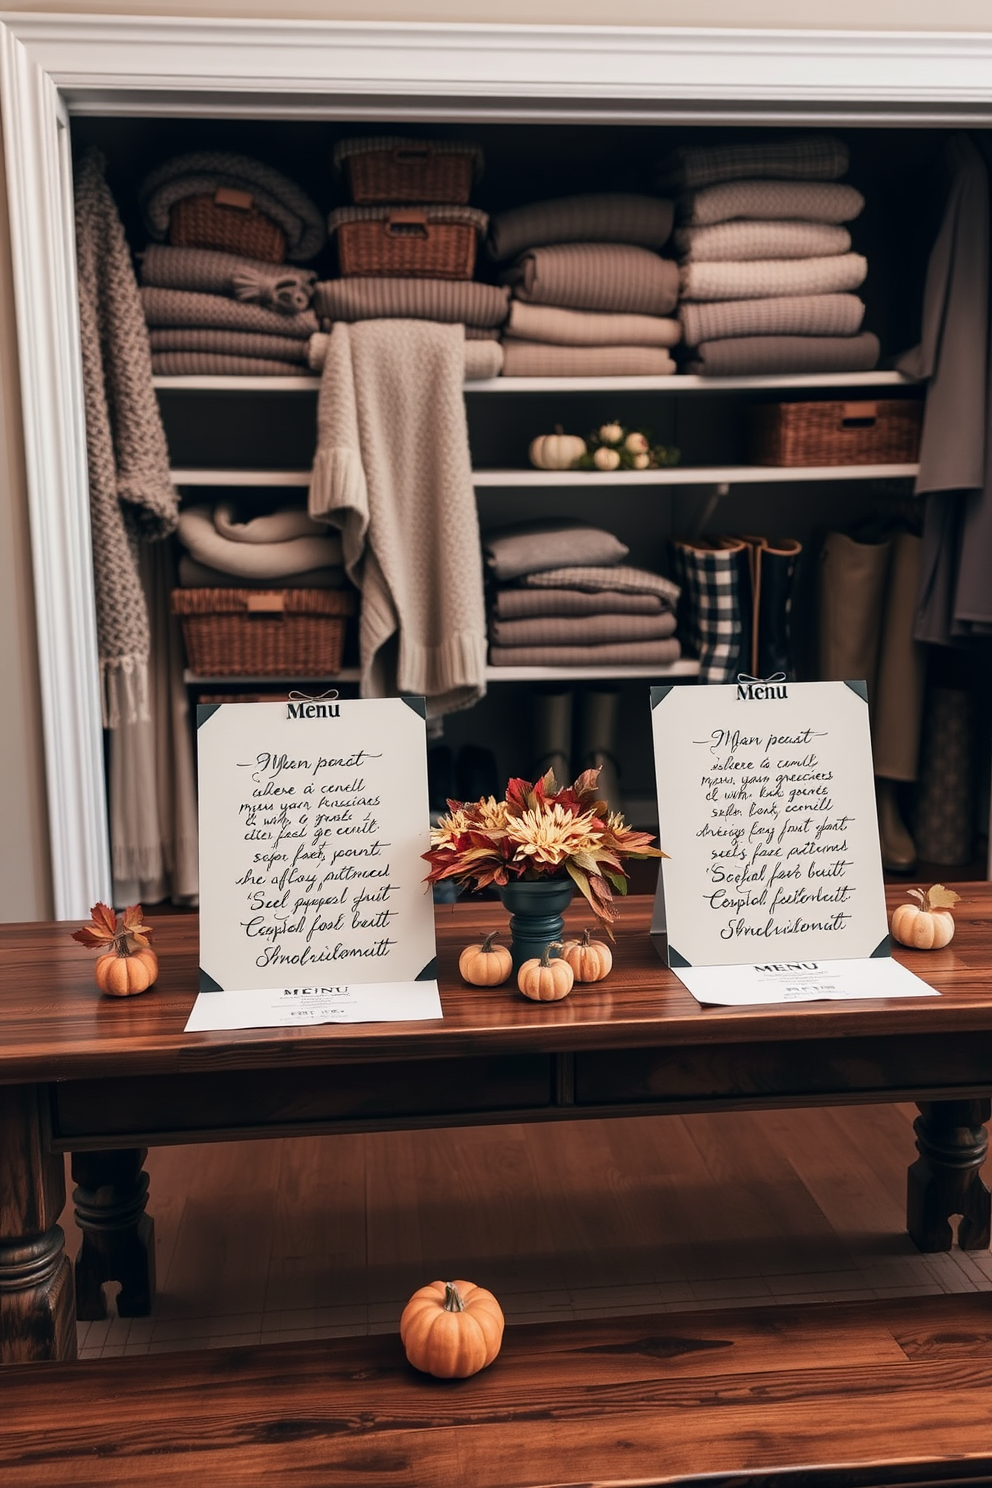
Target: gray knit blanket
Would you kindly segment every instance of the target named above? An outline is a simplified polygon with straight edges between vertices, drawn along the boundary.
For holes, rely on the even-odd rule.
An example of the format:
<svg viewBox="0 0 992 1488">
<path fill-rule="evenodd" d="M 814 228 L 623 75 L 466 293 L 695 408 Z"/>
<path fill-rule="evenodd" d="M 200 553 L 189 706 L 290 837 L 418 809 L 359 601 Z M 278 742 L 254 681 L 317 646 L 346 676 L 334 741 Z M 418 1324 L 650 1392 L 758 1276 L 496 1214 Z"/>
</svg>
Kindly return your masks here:
<svg viewBox="0 0 992 1488">
<path fill-rule="evenodd" d="M 650 641 L 630 641 L 580 647 L 563 645 L 505 647 L 494 645 L 490 648 L 489 658 L 491 666 L 522 667 L 557 667 L 580 666 L 587 667 L 641 666 L 666 668 L 678 660 L 681 653 L 679 641 L 674 638 Z"/>
<path fill-rule="evenodd" d="M 791 260 L 786 259 L 758 260 L 747 262 L 690 262 L 681 266 L 682 299 L 695 300 L 756 299 L 780 296 L 798 296 L 850 292 L 860 287 L 867 275 L 867 260 L 856 252 L 831 256 Z"/>
<path fill-rule="evenodd" d="M 655 376 L 674 375 L 677 366 L 666 349 L 643 346 L 560 346 L 505 337 L 503 343 L 503 377 L 570 377 Z"/>
<path fill-rule="evenodd" d="M 591 592 L 568 588 L 552 589 L 497 587 L 489 598 L 492 614 L 502 620 L 522 619 L 543 616 L 585 616 L 607 614 L 636 615 L 658 615 L 668 607 L 660 595 L 622 592 L 618 590 L 602 590 Z"/>
<path fill-rule="evenodd" d="M 604 612 L 585 616 L 548 616 L 504 620 L 494 616 L 490 618 L 490 644 L 502 647 L 521 646 L 570 646 L 604 645 L 640 641 L 654 641 L 666 639 L 674 634 L 676 626 L 675 614 L 669 610 L 652 616 Z"/>
<path fill-rule="evenodd" d="M 827 223 L 850 222 L 859 216 L 864 206 L 864 198 L 858 190 L 848 184 L 806 181 L 743 180 L 724 182 L 683 193 L 676 204 L 676 215 L 679 222 L 688 225 L 708 225 L 738 219 L 797 220 Z"/>
<path fill-rule="evenodd" d="M 464 380 L 469 381 L 488 380 L 499 376 L 503 370 L 504 354 L 502 345 L 497 341 L 488 339 L 488 333 L 483 333 L 485 338 L 477 340 L 469 337 L 467 328 L 459 327 L 465 335 L 464 350 Z M 310 337 L 307 356 L 310 369 L 318 372 L 323 369 L 331 333 L 321 331 Z"/>
<path fill-rule="evenodd" d="M 274 360 L 306 366 L 308 341 L 257 333 L 183 327 L 151 329 L 150 342 L 153 353 L 166 352 L 204 352 L 239 357 Z"/>
<path fill-rule="evenodd" d="M 854 294 L 821 294 L 817 295 L 775 297 L 767 299 L 683 302 L 679 311 L 687 345 L 694 346 L 702 342 L 740 336 L 776 335 L 853 336 L 860 330 L 865 311 L 864 302 Z"/>
<path fill-rule="evenodd" d="M 507 319 L 509 291 L 503 287 L 468 281 L 421 279 L 349 277 L 320 282 L 315 286 L 313 308 L 322 320 L 352 322 L 377 318 L 396 319 L 413 318 L 451 324 L 459 323 L 486 328 L 499 326 Z"/>
<path fill-rule="evenodd" d="M 514 297 L 532 303 L 587 310 L 668 316 L 678 303 L 679 265 L 644 248 L 623 244 L 582 243 L 537 248 L 525 254 L 501 278 L 513 287 Z"/>
<path fill-rule="evenodd" d="M 240 302 L 219 294 L 145 286 L 139 291 L 147 324 L 151 327 L 174 327 L 209 328 L 305 339 L 318 330 L 317 318 L 312 310 L 289 314 L 277 312 L 262 305 Z"/>
<path fill-rule="evenodd" d="M 292 363 L 267 359 L 188 350 L 153 353 L 152 369 L 155 376 L 208 376 L 289 377 L 302 375 L 300 366 Z"/>
<path fill-rule="evenodd" d="M 695 262 L 740 261 L 767 259 L 804 259 L 848 253 L 851 246 L 850 233 L 843 226 L 813 222 L 791 221 L 735 220 L 711 225 L 678 228 L 673 236 L 674 245 L 681 257 Z"/>
<path fill-rule="evenodd" d="M 335 325 L 329 340 L 318 401 L 317 444 L 309 495 L 309 514 L 341 530 L 347 573 L 362 590 L 360 645 L 362 696 L 383 696 L 408 693 L 426 696 L 429 718 L 470 706 L 485 693 L 486 635 L 480 538 L 463 393 L 465 342 L 460 326 L 431 324 L 409 319 Z"/>
<path fill-rule="evenodd" d="M 530 304 L 520 300 L 511 300 L 506 334 L 520 340 L 562 346 L 611 346 L 618 347 L 641 346 L 669 348 L 680 342 L 682 332 L 680 322 L 670 317 L 570 310 L 552 306 Z"/>
<path fill-rule="evenodd" d="M 179 498 L 170 478 L 168 451 L 153 386 L 148 335 L 124 230 L 104 176 L 105 162 L 99 151 L 89 150 L 79 166 L 75 184 L 75 222 L 83 383 L 98 643 L 104 724 L 110 728 L 148 718 L 148 669 L 150 638 L 147 607 L 138 564 L 138 542 L 163 538 L 176 528 Z"/>
<path fill-rule="evenodd" d="M 661 160 L 658 173 L 658 184 L 665 189 L 693 189 L 728 180 L 755 178 L 776 178 L 805 181 L 835 181 L 847 172 L 849 164 L 849 149 L 843 141 L 827 134 L 809 134 L 795 138 L 762 142 L 744 142 L 677 147 Z"/>
<path fill-rule="evenodd" d="M 531 573 L 521 578 L 520 583 L 525 587 L 556 589 L 573 588 L 591 593 L 610 591 L 622 593 L 658 595 L 667 605 L 676 605 L 681 592 L 679 586 L 671 580 L 653 572 L 621 564 L 614 566 L 596 566 L 591 564 L 566 566 Z"/>
<path fill-rule="evenodd" d="M 610 242 L 632 244 L 659 250 L 671 234 L 673 219 L 673 203 L 654 196 L 614 193 L 602 193 L 551 199 L 511 209 L 495 216 L 491 221 L 487 249 L 489 256 L 500 261 L 511 258 L 524 250 L 540 246 L 576 242 Z"/>
<path fill-rule="evenodd" d="M 286 235 L 288 257 L 297 262 L 311 259 L 324 244 L 326 237 L 323 215 L 306 194 L 278 170 L 251 158 L 226 152 L 202 151 L 179 155 L 164 162 L 148 175 L 138 189 L 138 198 L 150 236 L 162 242 L 168 235 L 170 210 L 176 202 L 192 196 L 213 194 L 218 188 L 229 188 L 250 194 L 254 206 L 277 223 Z"/>
<path fill-rule="evenodd" d="M 486 533 L 483 546 L 486 565 L 493 578 L 502 583 L 563 565 L 595 565 L 598 572 L 607 565 L 620 564 L 629 554 L 629 549 L 609 531 L 568 519 L 523 523 Z"/>
<path fill-rule="evenodd" d="M 276 265 L 224 252 L 207 249 L 168 246 L 152 242 L 140 257 L 140 275 L 142 284 L 156 287 L 212 293 L 243 301 L 257 303 L 283 314 L 293 314 L 307 309 L 311 302 L 316 275 L 314 271 L 288 265 Z"/>
<path fill-rule="evenodd" d="M 879 338 L 869 331 L 851 336 L 751 336 L 703 342 L 695 348 L 692 359 L 686 366 L 686 372 L 716 376 L 870 371 L 876 367 L 880 352 Z"/>
</svg>

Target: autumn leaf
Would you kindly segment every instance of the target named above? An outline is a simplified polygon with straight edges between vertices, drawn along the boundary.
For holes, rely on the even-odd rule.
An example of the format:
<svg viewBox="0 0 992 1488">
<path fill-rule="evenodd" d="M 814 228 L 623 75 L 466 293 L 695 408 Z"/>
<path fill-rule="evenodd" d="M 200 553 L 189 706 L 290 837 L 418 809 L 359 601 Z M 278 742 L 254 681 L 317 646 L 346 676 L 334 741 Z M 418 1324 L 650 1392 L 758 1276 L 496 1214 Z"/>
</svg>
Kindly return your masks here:
<svg viewBox="0 0 992 1488">
<path fill-rule="evenodd" d="M 151 927 L 143 923 L 144 916 L 142 907 L 139 903 L 125 908 L 123 915 L 123 929 L 130 938 L 139 945 L 148 947 L 152 933 Z"/>
<path fill-rule="evenodd" d="M 951 908 L 960 901 L 960 897 L 955 891 L 947 889 L 941 884 L 933 885 L 925 894 L 927 908 L 931 910 L 941 908 Z"/>
<path fill-rule="evenodd" d="M 72 933 L 72 938 L 85 945 L 95 947 L 112 943 L 117 935 L 117 916 L 108 905 L 98 901 L 91 909 L 91 923 Z"/>
</svg>

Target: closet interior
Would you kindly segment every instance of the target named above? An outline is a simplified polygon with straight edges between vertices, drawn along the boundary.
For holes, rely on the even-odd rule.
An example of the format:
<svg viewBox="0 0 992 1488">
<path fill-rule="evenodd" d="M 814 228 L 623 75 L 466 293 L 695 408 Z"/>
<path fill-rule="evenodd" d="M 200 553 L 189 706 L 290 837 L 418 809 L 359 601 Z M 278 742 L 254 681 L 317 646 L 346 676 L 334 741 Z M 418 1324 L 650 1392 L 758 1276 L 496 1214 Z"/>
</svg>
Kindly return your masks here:
<svg viewBox="0 0 992 1488">
<path fill-rule="evenodd" d="M 694 686 L 701 671 L 678 546 L 759 536 L 795 559 L 788 637 L 752 659 L 806 681 L 823 676 L 831 623 L 851 639 L 856 627 L 875 693 L 885 686 L 885 572 L 904 535 L 920 536 L 923 502 L 914 495 L 915 459 L 805 466 L 774 464 L 759 441 L 766 406 L 839 402 L 853 423 L 871 423 L 882 400 L 920 407 L 922 388 L 895 368 L 896 359 L 919 342 L 926 267 L 944 210 L 946 132 L 936 129 L 830 128 L 851 152 L 844 180 L 864 196 L 864 209 L 847 225 L 853 250 L 867 259 L 864 329 L 879 338 L 877 367 L 864 371 L 713 375 L 687 370 L 683 352 L 674 375 L 491 376 L 464 384 L 477 513 L 483 535 L 514 524 L 562 519 L 604 529 L 630 551 L 625 563 L 676 580 L 683 588 L 677 632 L 682 652 L 671 664 L 594 665 L 580 646 L 573 665 L 488 665 L 486 695 L 472 707 L 446 714 L 431 747 L 431 803 L 498 790 L 510 775 L 530 777 L 550 762 L 575 774 L 595 761 L 616 770 L 612 789 L 629 821 L 645 829 L 656 824 L 647 688 L 666 679 Z M 475 143 L 485 166 L 471 189 L 471 207 L 490 216 L 541 200 L 599 192 L 659 195 L 658 164 L 682 146 L 775 141 L 786 131 L 612 124 L 421 124 L 78 117 L 71 124 L 74 157 L 98 146 L 132 252 L 139 256 L 149 240 L 139 203 L 139 187 L 156 165 L 189 151 L 230 151 L 277 168 L 328 215 L 351 201 L 345 181 L 331 169 L 337 143 L 378 134 Z M 172 473 L 185 509 L 230 501 L 239 521 L 305 502 L 317 438 L 318 371 L 302 364 L 287 376 L 155 374 Z M 951 847 L 933 830 L 917 856 L 935 863 L 943 877 L 985 877 L 989 722 L 984 652 L 927 647 L 925 661 L 927 695 L 951 690 L 961 703 L 941 738 L 922 737 L 919 787 L 906 771 L 892 790 L 897 812 L 914 832 L 924 809 L 947 816 L 944 796 L 925 805 L 926 770 L 939 777 L 954 751 L 968 823 Z M 613 422 L 648 433 L 651 443 L 677 453 L 677 462 L 646 469 L 547 470 L 535 468 L 528 456 L 532 441 L 559 428 L 584 438 Z M 358 694 L 357 618 L 350 617 L 339 666 L 277 676 L 194 670 L 187 659 L 183 680 L 189 701 L 275 697 L 292 688 Z M 874 579 L 859 579 L 851 596 L 830 589 L 830 566 L 845 541 L 874 551 Z M 337 247 L 330 239 L 307 264 L 321 281 L 338 277 Z M 473 276 L 497 284 L 501 266 L 479 251 Z M 919 871 L 916 860 L 890 866 Z"/>
</svg>

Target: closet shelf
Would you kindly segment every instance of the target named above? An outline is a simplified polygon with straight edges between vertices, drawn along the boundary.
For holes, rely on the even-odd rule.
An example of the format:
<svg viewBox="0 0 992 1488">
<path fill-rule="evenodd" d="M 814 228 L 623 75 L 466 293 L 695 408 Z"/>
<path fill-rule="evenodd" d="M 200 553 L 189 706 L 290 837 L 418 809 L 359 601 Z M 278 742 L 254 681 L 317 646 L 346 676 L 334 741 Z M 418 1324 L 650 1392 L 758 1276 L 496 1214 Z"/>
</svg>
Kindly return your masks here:
<svg viewBox="0 0 992 1488">
<path fill-rule="evenodd" d="M 609 472 L 512 470 L 481 470 L 473 472 L 473 484 L 477 489 L 518 487 L 535 489 L 616 486 L 692 486 L 853 481 L 914 478 L 919 470 L 917 463 L 812 467 L 773 467 L 751 466 L 717 467 L 679 467 L 639 471 L 622 470 Z M 203 487 L 268 487 L 309 488 L 311 471 L 203 469 L 173 469 L 170 474 L 176 486 Z"/>
<path fill-rule="evenodd" d="M 558 667 L 486 667 L 486 680 L 490 683 L 508 683 L 542 681 L 556 681 L 643 680 L 698 676 L 699 662 L 685 658 L 665 667 L 629 666 L 598 667 L 592 666 Z M 358 668 L 346 668 L 338 673 L 325 677 L 305 677 L 203 675 L 186 670 L 183 681 L 190 686 L 228 686 L 291 685 L 301 688 L 338 683 L 355 683 L 361 679 Z"/>
<path fill-rule="evenodd" d="M 915 386 L 914 380 L 894 371 L 721 377 L 686 375 L 603 377 L 566 377 L 498 378 L 465 382 L 464 391 L 471 394 L 585 393 L 590 394 L 631 391 L 708 392 L 820 389 L 844 389 Z M 266 377 L 256 376 L 153 376 L 153 386 L 160 391 L 318 393 L 320 376 L 311 375 Z"/>
</svg>

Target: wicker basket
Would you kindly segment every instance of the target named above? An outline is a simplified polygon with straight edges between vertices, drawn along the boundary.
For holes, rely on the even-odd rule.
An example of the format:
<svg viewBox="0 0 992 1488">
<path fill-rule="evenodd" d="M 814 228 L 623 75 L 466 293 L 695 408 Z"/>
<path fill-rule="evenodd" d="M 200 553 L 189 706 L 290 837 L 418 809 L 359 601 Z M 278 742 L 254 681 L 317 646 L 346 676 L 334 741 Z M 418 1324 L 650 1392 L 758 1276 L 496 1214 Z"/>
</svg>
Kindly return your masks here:
<svg viewBox="0 0 992 1488">
<path fill-rule="evenodd" d="M 853 464 L 908 464 L 918 460 L 923 404 L 918 398 L 867 402 L 798 402 L 759 406 L 751 410 L 751 456 L 756 464 L 775 466 L 833 466 Z"/>
<path fill-rule="evenodd" d="M 272 263 L 285 262 L 287 241 L 284 233 L 274 221 L 254 206 L 252 197 L 247 193 L 220 187 L 213 195 L 200 195 L 188 197 L 174 203 L 170 211 L 170 243 L 174 246 L 217 249 Z"/>
<path fill-rule="evenodd" d="M 356 594 L 351 590 L 289 589 L 268 591 L 227 588 L 185 588 L 172 591 L 172 609 L 181 619 L 189 664 L 194 673 L 205 676 L 235 676 L 248 675 L 298 677 L 333 675 L 341 669 L 347 617 L 356 612 Z"/>
<path fill-rule="evenodd" d="M 385 276 L 466 280 L 473 277 L 478 240 L 489 222 L 484 214 L 465 207 L 425 207 L 364 208 L 358 207 L 337 209 L 329 218 L 329 231 L 336 239 L 341 276 Z"/>
<path fill-rule="evenodd" d="M 334 164 L 337 174 L 344 172 L 354 202 L 360 204 L 407 203 L 435 203 L 466 204 L 469 200 L 473 183 L 481 168 L 481 153 L 476 146 L 462 142 L 426 141 L 388 137 L 377 139 L 341 140 L 334 151 Z"/>
</svg>

